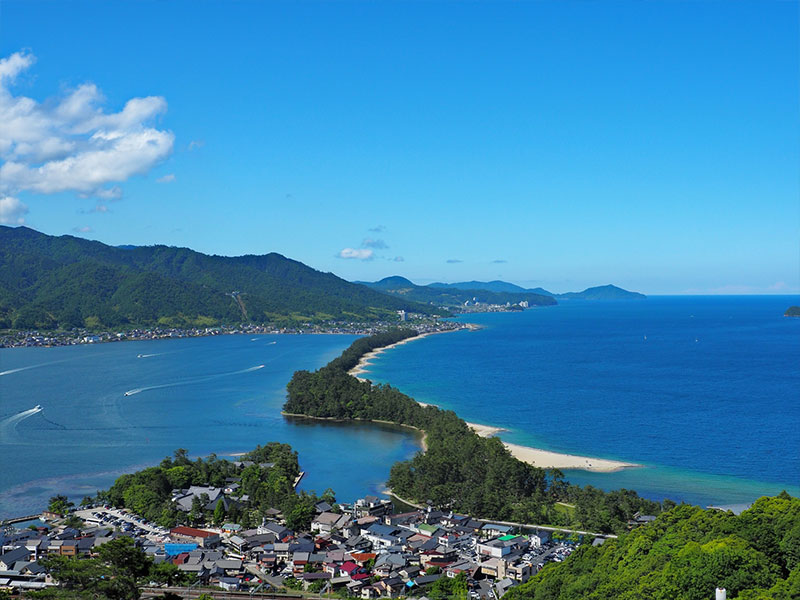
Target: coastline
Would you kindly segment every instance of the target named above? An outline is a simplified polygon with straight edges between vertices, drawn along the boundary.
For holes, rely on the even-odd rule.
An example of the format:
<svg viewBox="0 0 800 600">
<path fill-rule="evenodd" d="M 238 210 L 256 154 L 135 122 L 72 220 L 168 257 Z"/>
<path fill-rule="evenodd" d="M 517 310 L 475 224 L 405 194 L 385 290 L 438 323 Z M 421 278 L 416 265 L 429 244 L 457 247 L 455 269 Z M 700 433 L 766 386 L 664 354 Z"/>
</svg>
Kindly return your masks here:
<svg viewBox="0 0 800 600">
<path fill-rule="evenodd" d="M 397 427 L 414 430 L 419 434 L 420 447 L 423 452 L 427 452 L 427 433 L 423 430 L 411 425 L 396 423 L 391 421 L 375 419 L 339 419 L 332 417 L 325 417 L 313 416 L 297 413 L 289 413 L 281 410 L 281 414 L 286 417 L 342 423 L 347 423 L 353 421 L 377 423 Z"/>
<path fill-rule="evenodd" d="M 348 374 L 353 376 L 362 381 L 367 381 L 367 379 L 360 376 L 367 371 L 372 360 L 376 359 L 381 354 L 387 350 L 401 345 L 433 335 L 453 332 L 454 331 L 461 331 L 467 329 L 471 331 L 479 328 L 474 325 L 466 324 L 465 327 L 428 332 L 421 333 L 416 336 L 404 339 L 396 343 L 373 350 L 363 355 L 355 367 L 348 371 Z"/>
<path fill-rule="evenodd" d="M 562 453 L 502 441 L 505 447 L 515 458 L 538 468 L 568 470 L 574 469 L 600 473 L 612 473 L 625 469 L 642 467 L 644 465 L 614 460 Z M 347 373 L 362 381 L 368 381 L 362 375 L 367 372 L 370 365 L 383 352 L 391 348 L 438 333 L 446 333 L 450 331 L 424 333 L 372 351 L 362 356 L 357 365 Z M 467 422 L 467 425 L 475 431 L 480 437 L 491 437 L 508 430 L 504 428 Z M 426 450 L 424 435 L 421 449 Z M 430 405 L 417 401 L 422 406 Z"/>
<path fill-rule="evenodd" d="M 642 467 L 643 465 L 614 460 L 561 453 L 521 445 L 503 441 L 504 445 L 515 458 L 539 468 L 550 469 L 559 469 L 563 470 L 576 469 L 600 473 L 612 473 L 625 469 Z M 491 437 L 508 430 L 503 428 L 472 423 L 467 423 L 480 437 Z"/>
</svg>

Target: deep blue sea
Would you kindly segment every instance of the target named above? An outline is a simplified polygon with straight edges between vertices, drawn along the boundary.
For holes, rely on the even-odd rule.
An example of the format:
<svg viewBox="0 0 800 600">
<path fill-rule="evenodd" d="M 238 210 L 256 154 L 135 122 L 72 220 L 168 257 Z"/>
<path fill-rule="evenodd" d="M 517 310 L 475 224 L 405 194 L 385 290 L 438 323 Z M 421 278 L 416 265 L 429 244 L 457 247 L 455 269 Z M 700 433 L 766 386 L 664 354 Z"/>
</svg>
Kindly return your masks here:
<svg viewBox="0 0 800 600">
<path fill-rule="evenodd" d="M 0 518 L 30 514 L 45 507 L 50 496 L 63 492 L 78 500 L 110 486 L 119 474 L 155 464 L 178 448 L 187 448 L 192 456 L 243 452 L 270 441 L 286 442 L 299 452 L 301 466 L 307 473 L 300 488 L 320 492 L 331 486 L 343 502 L 383 490 L 391 463 L 412 456 L 419 448 L 414 434 L 387 426 L 289 421 L 280 415 L 286 385 L 295 369 L 316 369 L 339 355 L 356 337 L 341 335 L 219 336 L 215 337 L 99 344 L 52 348 L 0 349 Z M 31 410 L 41 404 L 41 412 Z"/>
<path fill-rule="evenodd" d="M 500 438 L 510 442 L 581 455 L 619 459 L 646 466 L 610 474 L 566 471 L 567 479 L 580 485 L 591 484 L 605 489 L 628 488 L 655 499 L 668 498 L 702 504 L 736 504 L 785 490 L 800 496 L 800 319 L 781 316 L 790 304 L 800 304 L 798 297 L 651 297 L 641 302 L 566 302 L 554 307 L 531 309 L 521 313 L 494 313 L 463 316 L 461 320 L 484 326 L 478 331 L 436 335 L 391 349 L 380 355 L 365 376 L 375 381 L 388 382 L 417 399 L 455 410 L 464 420 L 507 428 Z"/>
<path fill-rule="evenodd" d="M 644 301 L 613 303 L 574 302 L 522 312 L 469 315 L 461 320 L 481 324 L 484 329 L 432 336 L 385 351 L 366 376 L 395 386 L 418 399 L 456 410 L 465 420 L 508 428 L 500 437 L 512 442 L 588 456 L 615 458 L 646 465 L 612 474 L 566 471 L 569 481 L 611 489 L 626 487 L 653 498 L 669 498 L 707 505 L 740 503 L 785 489 L 800 496 L 800 320 L 781 316 L 788 305 L 800 303 L 798 297 L 651 297 Z M 307 473 L 300 487 L 320 492 L 331 486 L 343 502 L 381 491 L 392 463 L 418 451 L 417 438 L 409 431 L 370 424 L 341 424 L 289 421 L 280 415 L 288 380 L 296 369 L 314 369 L 328 362 L 352 342 L 355 336 L 294 336 L 264 335 L 180 339 L 49 348 L 0 349 L 0 518 L 41 511 L 52 494 L 66 493 L 77 500 L 109 486 L 119 474 L 155 464 L 181 446 L 195 456 L 243 452 L 271 440 L 289 443 L 299 452 L 301 465 Z"/>
</svg>

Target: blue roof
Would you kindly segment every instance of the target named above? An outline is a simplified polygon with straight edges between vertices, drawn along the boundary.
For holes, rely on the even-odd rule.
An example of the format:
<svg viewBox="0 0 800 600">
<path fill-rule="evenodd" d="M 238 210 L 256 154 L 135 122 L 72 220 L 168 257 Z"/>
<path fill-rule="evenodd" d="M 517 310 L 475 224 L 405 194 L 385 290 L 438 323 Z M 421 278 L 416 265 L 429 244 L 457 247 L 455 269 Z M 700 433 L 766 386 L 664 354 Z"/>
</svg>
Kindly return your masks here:
<svg viewBox="0 0 800 600">
<path fill-rule="evenodd" d="M 198 544 L 194 543 L 177 544 L 165 543 L 164 547 L 166 554 L 170 556 L 175 556 L 183 552 L 190 552 L 198 548 Z"/>
</svg>

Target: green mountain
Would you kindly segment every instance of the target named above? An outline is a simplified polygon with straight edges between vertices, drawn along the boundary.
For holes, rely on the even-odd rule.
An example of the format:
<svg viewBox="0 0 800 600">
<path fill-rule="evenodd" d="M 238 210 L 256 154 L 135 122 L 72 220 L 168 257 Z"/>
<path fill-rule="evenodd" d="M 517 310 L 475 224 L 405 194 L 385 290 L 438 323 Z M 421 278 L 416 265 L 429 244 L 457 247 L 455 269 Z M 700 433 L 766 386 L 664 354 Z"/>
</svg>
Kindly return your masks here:
<svg viewBox="0 0 800 600">
<path fill-rule="evenodd" d="M 538 305 L 543 306 L 557 304 L 551 296 L 526 291 L 520 292 L 502 292 L 479 289 L 462 289 L 450 287 L 419 286 L 407 279 L 399 276 L 391 276 L 376 282 L 359 282 L 366 286 L 392 296 L 404 298 L 437 306 L 455 307 L 474 300 L 485 303 L 494 304 L 516 304 L 525 300 L 531 305 Z"/>
<path fill-rule="evenodd" d="M 561 299 L 611 300 L 645 299 L 643 294 L 628 291 L 613 285 L 608 285 L 589 288 L 580 292 L 571 292 L 560 294 L 553 293 L 540 287 L 534 288 L 526 288 L 507 282 L 497 280 L 488 282 L 473 281 L 448 284 L 444 283 L 433 283 L 426 286 L 438 289 L 478 290 L 495 292 L 528 293 L 550 296 Z"/>
<path fill-rule="evenodd" d="M 800 317 L 800 306 L 791 306 L 785 311 L 784 316 L 795 317 Z"/>
<path fill-rule="evenodd" d="M 628 291 L 613 285 L 607 285 L 588 288 L 580 292 L 570 292 L 556 295 L 557 298 L 564 299 L 597 300 L 640 300 L 647 297 L 640 293 Z"/>
<path fill-rule="evenodd" d="M 598 546 L 584 544 L 565 561 L 547 565 L 539 574 L 520 586 L 513 588 L 503 597 L 507 600 L 604 600 L 614 598 L 634 600 L 713 600 L 717 586 L 726 589 L 728 598 L 739 600 L 787 600 L 800 598 L 800 500 L 783 492 L 775 498 L 762 497 L 748 510 L 737 516 L 732 513 L 682 505 L 660 515 L 654 522 Z"/>
<path fill-rule="evenodd" d="M 163 246 L 133 246 L 115 247 L 71 236 L 51 236 L 23 227 L 0 227 L 0 328 L 39 329 L 80 327 L 111 328 L 160 324 L 168 326 L 206 326 L 244 322 L 285 324 L 323 319 L 368 320 L 395 318 L 397 309 L 432 315 L 436 310 L 407 299 L 392 297 L 314 269 L 276 253 L 230 257 L 206 255 L 189 249 Z"/>
<path fill-rule="evenodd" d="M 497 292 L 521 293 L 526 292 L 533 291 L 511 283 L 498 280 L 487 282 L 474 281 L 453 283 L 444 283 L 438 282 L 429 284 L 428 287 L 447 289 L 476 290 L 483 290 Z M 544 295 L 553 295 L 547 293 Z"/>
</svg>

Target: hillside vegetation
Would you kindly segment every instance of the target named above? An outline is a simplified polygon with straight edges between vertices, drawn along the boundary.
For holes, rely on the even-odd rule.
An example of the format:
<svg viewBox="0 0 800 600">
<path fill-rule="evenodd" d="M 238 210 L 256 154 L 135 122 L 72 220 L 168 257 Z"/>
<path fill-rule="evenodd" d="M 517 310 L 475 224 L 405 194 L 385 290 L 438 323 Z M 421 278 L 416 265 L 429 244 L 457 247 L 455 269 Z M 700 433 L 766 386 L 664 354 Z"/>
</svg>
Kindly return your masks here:
<svg viewBox="0 0 800 600">
<path fill-rule="evenodd" d="M 426 314 L 437 312 L 431 307 L 392 297 L 319 271 L 275 253 L 234 257 L 210 256 L 185 248 L 155 246 L 118 248 L 72 236 L 49 236 L 24 227 L 0 227 L 0 328 L 28 329 L 111 328 L 155 325 L 185 327 L 247 322 L 289 324 L 311 320 L 372 320 L 396 318 L 396 311 L 401 309 Z"/>
<path fill-rule="evenodd" d="M 531 306 L 554 306 L 557 302 L 552 296 L 525 290 L 520 292 L 510 291 L 499 291 L 483 289 L 462 289 L 454 287 L 441 287 L 434 284 L 427 286 L 416 285 L 406 278 L 395 276 L 391 276 L 376 282 L 360 282 L 371 288 L 389 295 L 414 301 L 439 306 L 457 307 L 463 305 L 467 301 L 471 302 L 475 299 L 482 303 L 503 305 L 507 303 L 516 304 L 526 300 Z"/>
<path fill-rule="evenodd" d="M 725 587 L 731 600 L 786 600 L 800 598 L 800 500 L 785 493 L 773 498 L 763 497 L 738 517 L 732 513 L 681 505 L 662 515 L 653 523 L 600 546 L 583 545 L 563 563 L 552 563 L 526 583 L 509 591 L 503 600 L 605 600 L 611 598 L 627 600 L 713 600 L 715 587 Z"/>
</svg>

